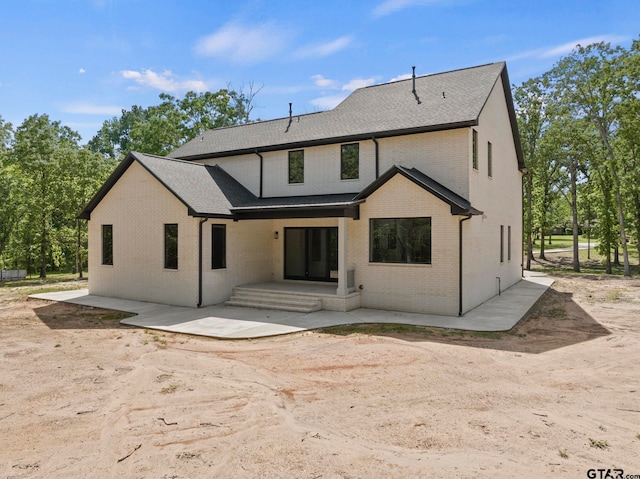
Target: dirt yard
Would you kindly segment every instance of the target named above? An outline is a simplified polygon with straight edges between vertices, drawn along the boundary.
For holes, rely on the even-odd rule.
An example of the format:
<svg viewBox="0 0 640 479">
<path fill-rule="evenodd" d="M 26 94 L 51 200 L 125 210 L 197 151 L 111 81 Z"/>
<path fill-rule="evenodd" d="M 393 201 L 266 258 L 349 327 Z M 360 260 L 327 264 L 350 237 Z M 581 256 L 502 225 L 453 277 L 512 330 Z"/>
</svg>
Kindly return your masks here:
<svg viewBox="0 0 640 479">
<path fill-rule="evenodd" d="M 380 326 L 345 328 L 250 341 L 222 341 L 119 326 L 120 314 L 82 307 L 25 299 L 25 289 L 0 287 L 0 478 L 367 478 L 587 478 L 589 469 L 622 469 L 625 475 L 640 475 L 640 281 L 598 276 L 575 277 L 561 275 L 523 323 L 507 334 L 477 334 L 448 330 Z"/>
</svg>

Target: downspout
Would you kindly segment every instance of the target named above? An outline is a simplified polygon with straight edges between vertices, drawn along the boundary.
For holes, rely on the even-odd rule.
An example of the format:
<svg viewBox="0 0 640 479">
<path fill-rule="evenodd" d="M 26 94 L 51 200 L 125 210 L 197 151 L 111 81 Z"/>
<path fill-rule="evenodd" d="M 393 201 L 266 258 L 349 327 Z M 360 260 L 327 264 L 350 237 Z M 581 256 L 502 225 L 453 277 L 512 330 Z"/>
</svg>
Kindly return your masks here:
<svg viewBox="0 0 640 479">
<path fill-rule="evenodd" d="M 462 316 L 463 302 L 463 227 L 462 223 L 467 220 L 471 219 L 472 215 L 470 214 L 464 218 L 459 221 L 459 309 L 458 316 Z"/>
<path fill-rule="evenodd" d="M 259 198 L 262 198 L 263 194 L 263 156 L 259 153 L 257 149 L 256 148 L 255 153 L 260 159 L 259 168 Z"/>
<path fill-rule="evenodd" d="M 196 307 L 200 308 L 202 304 L 202 294 L 203 272 L 203 243 L 202 238 L 203 224 L 208 221 L 208 218 L 202 218 L 199 222 L 199 243 L 198 266 L 198 302 Z"/>
<path fill-rule="evenodd" d="M 375 178 L 377 179 L 379 176 L 379 144 L 377 139 L 373 135 L 372 140 L 375 145 Z"/>
</svg>

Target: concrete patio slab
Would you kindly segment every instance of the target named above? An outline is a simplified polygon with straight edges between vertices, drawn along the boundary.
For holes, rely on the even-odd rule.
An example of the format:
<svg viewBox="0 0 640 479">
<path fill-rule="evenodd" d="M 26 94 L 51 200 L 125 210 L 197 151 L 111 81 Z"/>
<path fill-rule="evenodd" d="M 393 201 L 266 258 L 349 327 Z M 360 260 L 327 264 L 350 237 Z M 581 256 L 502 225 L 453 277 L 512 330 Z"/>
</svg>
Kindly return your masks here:
<svg viewBox="0 0 640 479">
<path fill-rule="evenodd" d="M 445 316 L 377 310 L 362 308 L 347 312 L 320 311 L 307 314 L 220 305 L 209 306 L 198 309 L 90 295 L 87 289 L 36 294 L 30 298 L 65 302 L 132 313 L 136 316 L 122 320 L 122 324 L 158 330 L 205 336 L 221 339 L 246 339 L 273 336 L 327 327 L 352 324 L 381 323 L 403 324 L 475 331 L 497 332 L 510 330 L 522 319 L 554 281 L 546 276 L 531 275 L 460 317 Z"/>
</svg>

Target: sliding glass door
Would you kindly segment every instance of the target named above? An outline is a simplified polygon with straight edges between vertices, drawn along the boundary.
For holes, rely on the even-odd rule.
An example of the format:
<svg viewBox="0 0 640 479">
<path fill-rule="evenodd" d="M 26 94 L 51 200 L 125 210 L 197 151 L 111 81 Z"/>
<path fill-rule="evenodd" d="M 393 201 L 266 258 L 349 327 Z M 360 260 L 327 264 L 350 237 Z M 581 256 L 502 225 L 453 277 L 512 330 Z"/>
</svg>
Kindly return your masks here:
<svg viewBox="0 0 640 479">
<path fill-rule="evenodd" d="M 337 281 L 338 243 L 338 230 L 334 227 L 315 227 L 313 228 L 285 228 L 285 279 L 297 279 L 321 281 Z"/>
</svg>

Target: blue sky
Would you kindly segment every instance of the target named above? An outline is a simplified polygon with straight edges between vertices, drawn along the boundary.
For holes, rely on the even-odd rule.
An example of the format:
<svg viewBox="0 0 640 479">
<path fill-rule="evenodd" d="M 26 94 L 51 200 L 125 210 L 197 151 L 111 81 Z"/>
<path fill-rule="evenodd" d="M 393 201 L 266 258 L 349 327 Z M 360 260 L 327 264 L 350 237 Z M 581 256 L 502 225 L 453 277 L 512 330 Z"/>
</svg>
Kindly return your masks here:
<svg viewBox="0 0 640 479">
<path fill-rule="evenodd" d="M 507 60 L 511 83 L 518 84 L 549 69 L 578 43 L 605 41 L 626 46 L 640 37 L 640 0 L 540 0 L 535 2 L 512 0 L 415 0 L 323 1 L 229 0 L 0 0 L 0 116 L 17 126 L 31 114 L 46 114 L 79 132 L 87 142 L 106 119 L 120 115 L 121 109 L 158 104 L 161 91 L 180 97 L 187 91 L 215 91 L 228 85 L 235 89 L 262 88 L 256 97 L 253 118 L 268 119 L 287 116 L 290 101 L 296 114 L 330 109 L 357 87 L 385 82 L 410 74 L 413 64 L 418 75 Z"/>
</svg>

